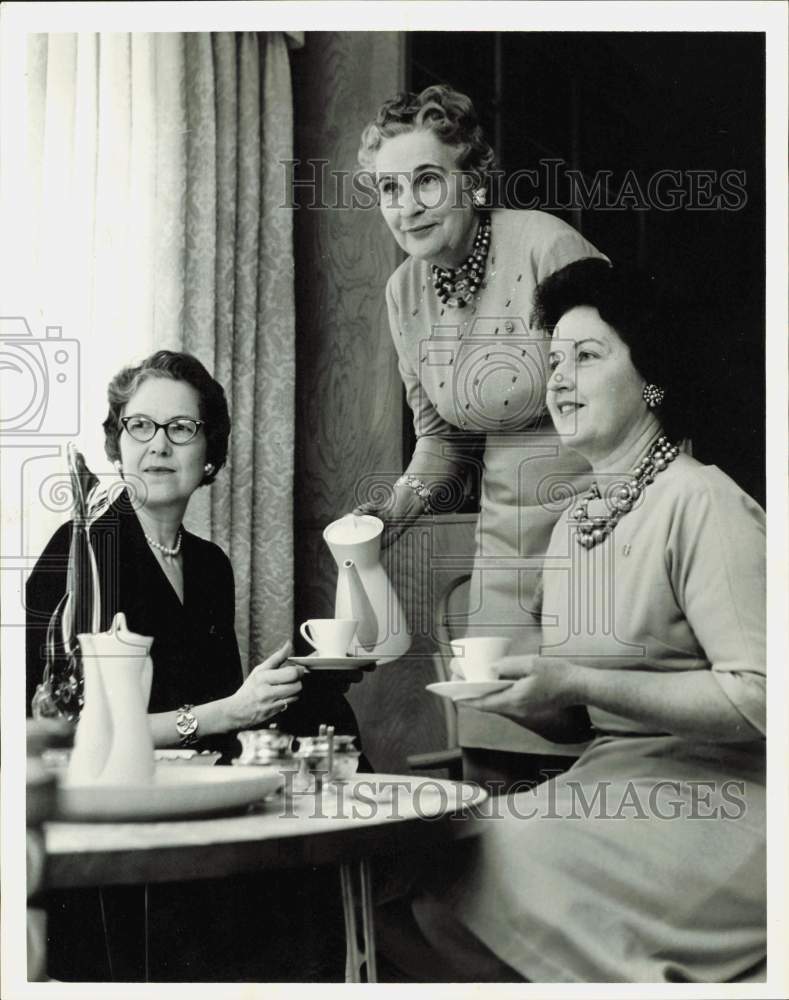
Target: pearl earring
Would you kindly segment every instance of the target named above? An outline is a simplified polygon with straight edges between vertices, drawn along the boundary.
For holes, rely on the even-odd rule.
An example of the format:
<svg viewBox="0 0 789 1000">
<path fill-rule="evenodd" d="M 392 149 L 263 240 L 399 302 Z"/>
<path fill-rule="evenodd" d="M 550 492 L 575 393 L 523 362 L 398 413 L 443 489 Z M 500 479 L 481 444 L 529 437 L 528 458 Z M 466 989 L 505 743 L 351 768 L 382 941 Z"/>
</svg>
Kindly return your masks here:
<svg viewBox="0 0 789 1000">
<path fill-rule="evenodd" d="M 204 471 L 206 475 L 211 475 L 214 470 L 214 465 L 211 463 L 207 463 L 204 467 Z"/>
<path fill-rule="evenodd" d="M 642 393 L 642 397 L 651 410 L 661 405 L 665 396 L 665 390 L 661 387 L 651 383 L 646 383 L 643 388 Z"/>
</svg>

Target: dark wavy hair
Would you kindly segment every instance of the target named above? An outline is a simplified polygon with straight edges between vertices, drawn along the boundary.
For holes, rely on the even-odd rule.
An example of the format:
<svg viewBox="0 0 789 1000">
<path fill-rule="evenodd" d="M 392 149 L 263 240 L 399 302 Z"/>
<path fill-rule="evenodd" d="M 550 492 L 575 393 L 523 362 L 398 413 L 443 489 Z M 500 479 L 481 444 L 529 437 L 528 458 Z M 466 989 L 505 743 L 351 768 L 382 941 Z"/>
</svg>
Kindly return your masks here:
<svg viewBox="0 0 789 1000">
<path fill-rule="evenodd" d="M 214 481 L 218 471 L 226 463 L 231 425 L 224 389 L 209 373 L 200 361 L 191 354 L 160 349 L 136 366 L 125 367 L 114 376 L 108 387 L 109 411 L 103 423 L 105 438 L 105 452 L 112 463 L 120 459 L 119 439 L 122 428 L 120 421 L 124 407 L 144 381 L 150 378 L 166 378 L 187 383 L 198 393 L 200 419 L 204 421 L 204 431 L 206 438 L 206 460 L 213 465 L 213 473 L 204 475 L 202 485 L 207 485 Z"/>
<path fill-rule="evenodd" d="M 692 392 L 690 384 L 693 351 L 680 350 L 679 337 L 687 335 L 687 324 L 683 322 L 677 300 L 659 285 L 655 276 L 620 264 L 611 264 L 599 258 L 584 258 L 571 263 L 548 276 L 535 289 L 531 322 L 538 329 L 551 333 L 565 313 L 576 307 L 585 306 L 594 307 L 603 321 L 613 328 L 628 347 L 633 365 L 645 382 L 656 384 L 665 390 L 664 402 L 654 410 L 666 433 L 673 441 L 688 437 L 692 430 Z"/>
<path fill-rule="evenodd" d="M 485 139 L 472 102 L 466 95 L 444 84 L 429 86 L 420 93 L 401 93 L 381 105 L 374 119 L 363 130 L 357 159 L 364 169 L 373 170 L 375 154 L 385 139 L 420 129 L 430 129 L 447 145 L 458 148 L 458 168 L 476 175 L 479 184 L 485 184 L 494 164 L 494 151 Z"/>
</svg>

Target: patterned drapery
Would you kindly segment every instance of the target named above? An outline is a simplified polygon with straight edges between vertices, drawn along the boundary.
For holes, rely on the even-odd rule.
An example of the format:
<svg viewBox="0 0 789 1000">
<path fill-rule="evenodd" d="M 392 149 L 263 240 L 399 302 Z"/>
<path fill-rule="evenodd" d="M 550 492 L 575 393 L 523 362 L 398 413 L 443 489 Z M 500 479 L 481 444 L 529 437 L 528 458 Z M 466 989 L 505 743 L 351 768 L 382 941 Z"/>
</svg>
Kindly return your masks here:
<svg viewBox="0 0 789 1000">
<path fill-rule="evenodd" d="M 18 246 L 19 280 L 13 314 L 27 316 L 33 326 L 60 325 L 64 336 L 79 340 L 82 363 L 80 444 L 92 468 L 107 471 L 100 425 L 106 410 L 105 387 L 113 372 L 160 346 L 196 353 L 226 388 L 233 424 L 229 464 L 211 488 L 198 491 L 190 506 L 186 526 L 221 545 L 231 558 L 236 578 L 238 636 L 245 667 L 255 664 L 291 635 L 293 594 L 292 506 L 295 366 L 292 213 L 285 198 L 283 161 L 293 159 L 293 115 L 288 47 L 301 41 L 280 32 L 30 35 L 27 72 L 27 145 L 20 197 L 28 208 Z"/>
</svg>

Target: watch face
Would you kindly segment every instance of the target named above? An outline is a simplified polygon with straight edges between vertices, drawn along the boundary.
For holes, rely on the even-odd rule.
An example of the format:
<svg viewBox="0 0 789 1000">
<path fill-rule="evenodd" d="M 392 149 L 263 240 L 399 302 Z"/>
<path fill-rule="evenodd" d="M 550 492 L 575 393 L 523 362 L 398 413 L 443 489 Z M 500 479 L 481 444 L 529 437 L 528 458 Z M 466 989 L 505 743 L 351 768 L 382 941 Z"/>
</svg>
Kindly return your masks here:
<svg viewBox="0 0 789 1000">
<path fill-rule="evenodd" d="M 198 720 L 191 711 L 185 711 L 178 714 L 176 718 L 176 728 L 180 735 L 187 736 L 194 734 L 198 727 Z"/>
</svg>

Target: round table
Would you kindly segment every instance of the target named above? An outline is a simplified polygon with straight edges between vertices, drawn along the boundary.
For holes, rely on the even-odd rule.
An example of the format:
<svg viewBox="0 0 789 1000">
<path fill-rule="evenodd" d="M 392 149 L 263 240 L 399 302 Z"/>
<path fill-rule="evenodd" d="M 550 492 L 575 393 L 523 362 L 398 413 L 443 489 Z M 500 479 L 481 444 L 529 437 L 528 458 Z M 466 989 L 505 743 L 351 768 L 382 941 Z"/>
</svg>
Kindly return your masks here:
<svg viewBox="0 0 789 1000">
<path fill-rule="evenodd" d="M 479 833 L 480 825 L 472 820 L 488 793 L 473 784 L 409 775 L 360 774 L 344 783 L 327 783 L 320 792 L 277 794 L 244 815 L 157 822 L 96 823 L 51 821 L 45 824 L 46 866 L 44 881 L 46 888 L 97 887 L 119 884 L 143 884 L 218 877 L 269 869 L 330 865 L 339 868 L 346 936 L 346 982 L 376 981 L 375 950 L 370 859 L 377 855 L 412 852 Z M 361 922 L 363 944 L 359 943 L 357 921 Z"/>
</svg>

